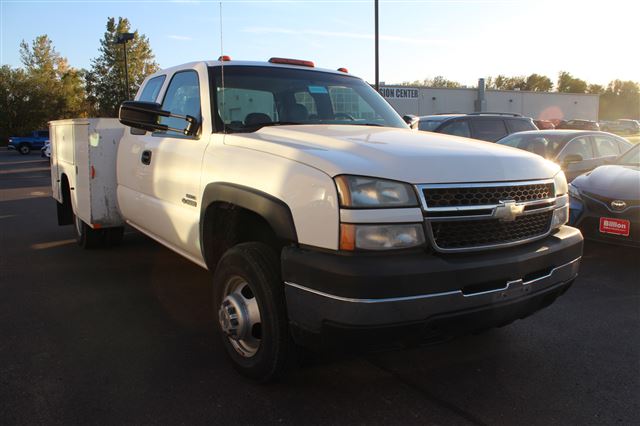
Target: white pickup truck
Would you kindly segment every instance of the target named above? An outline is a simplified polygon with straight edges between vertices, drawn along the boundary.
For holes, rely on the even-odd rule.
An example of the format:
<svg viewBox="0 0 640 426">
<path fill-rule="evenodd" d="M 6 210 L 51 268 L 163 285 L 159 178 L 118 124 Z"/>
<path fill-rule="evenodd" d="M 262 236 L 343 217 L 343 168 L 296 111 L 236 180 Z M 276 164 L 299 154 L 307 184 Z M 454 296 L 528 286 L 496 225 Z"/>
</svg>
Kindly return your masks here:
<svg viewBox="0 0 640 426">
<path fill-rule="evenodd" d="M 567 182 L 558 165 L 521 150 L 446 135 L 412 131 L 382 97 L 365 82 L 342 69 L 335 71 L 315 68 L 312 62 L 273 58 L 267 63 L 232 61 L 223 56 L 217 61 L 194 62 L 160 71 L 144 80 L 135 100 L 121 104 L 119 122 L 113 118 L 51 122 L 53 196 L 58 202 L 59 224 L 75 223 L 79 243 L 86 248 L 119 242 L 125 223 L 212 272 L 215 314 L 226 350 L 237 370 L 262 382 L 280 376 L 286 369 L 300 345 L 315 348 L 335 345 L 358 346 L 427 342 L 510 323 L 552 303 L 576 278 L 582 253 L 581 232 L 565 225 L 568 214 Z"/>
</svg>

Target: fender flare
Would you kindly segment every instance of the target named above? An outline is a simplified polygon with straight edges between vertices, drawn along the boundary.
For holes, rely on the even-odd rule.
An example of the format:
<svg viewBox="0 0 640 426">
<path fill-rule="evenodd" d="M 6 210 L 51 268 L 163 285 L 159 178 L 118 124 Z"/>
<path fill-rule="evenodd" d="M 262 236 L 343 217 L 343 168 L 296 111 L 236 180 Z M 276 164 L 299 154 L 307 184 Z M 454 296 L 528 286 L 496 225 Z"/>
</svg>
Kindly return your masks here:
<svg viewBox="0 0 640 426">
<path fill-rule="evenodd" d="M 223 182 L 214 182 L 207 185 L 204 190 L 201 203 L 201 208 L 199 228 L 201 245 L 204 252 L 204 219 L 207 208 L 213 203 L 220 202 L 231 204 L 253 212 L 264 218 L 271 227 L 279 239 L 287 242 L 298 243 L 297 235 L 291 211 L 285 202 L 271 195 L 255 189 L 231 183 Z"/>
</svg>

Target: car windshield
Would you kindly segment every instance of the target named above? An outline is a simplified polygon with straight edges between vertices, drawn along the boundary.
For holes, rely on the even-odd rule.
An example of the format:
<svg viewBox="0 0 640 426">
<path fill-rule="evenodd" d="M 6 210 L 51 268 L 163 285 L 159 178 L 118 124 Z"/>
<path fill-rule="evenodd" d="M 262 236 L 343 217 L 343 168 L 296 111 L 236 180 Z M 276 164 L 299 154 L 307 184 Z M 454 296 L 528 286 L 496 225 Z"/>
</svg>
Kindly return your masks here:
<svg viewBox="0 0 640 426">
<path fill-rule="evenodd" d="M 522 149 L 538 154 L 548 159 L 554 159 L 566 143 L 566 136 L 557 134 L 548 134 L 544 135 L 539 133 L 534 133 L 530 134 L 524 133 L 515 133 L 497 142 L 499 144 Z"/>
<path fill-rule="evenodd" d="M 408 127 L 402 119 L 376 91 L 361 79 L 352 76 L 312 70 L 306 70 L 278 67 L 244 66 L 223 66 L 210 68 L 210 74 L 215 92 L 212 97 L 217 128 L 223 128 L 228 132 L 252 132 L 266 126 L 286 125 L 327 124 L 377 126 L 403 128 Z"/>
<path fill-rule="evenodd" d="M 625 153 L 618 159 L 616 163 L 620 165 L 640 166 L 640 145 L 636 145 Z"/>
</svg>

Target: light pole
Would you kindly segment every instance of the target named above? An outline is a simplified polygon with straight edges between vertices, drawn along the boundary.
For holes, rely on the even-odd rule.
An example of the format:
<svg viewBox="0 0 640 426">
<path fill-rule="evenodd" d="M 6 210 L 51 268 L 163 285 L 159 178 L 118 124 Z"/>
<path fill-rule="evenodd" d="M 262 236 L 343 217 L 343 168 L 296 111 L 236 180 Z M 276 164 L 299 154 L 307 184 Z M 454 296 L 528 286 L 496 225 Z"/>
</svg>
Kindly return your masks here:
<svg viewBox="0 0 640 426">
<path fill-rule="evenodd" d="M 124 52 L 124 57 L 125 79 L 125 90 L 126 100 L 129 100 L 130 97 L 129 92 L 128 69 L 127 59 L 127 55 L 126 42 L 134 39 L 134 33 L 121 33 L 117 35 L 116 44 L 123 44 Z"/>
<path fill-rule="evenodd" d="M 374 0 L 374 6 L 375 10 L 374 14 L 375 26 L 375 90 L 379 92 L 379 36 L 378 13 L 378 0 Z"/>
</svg>

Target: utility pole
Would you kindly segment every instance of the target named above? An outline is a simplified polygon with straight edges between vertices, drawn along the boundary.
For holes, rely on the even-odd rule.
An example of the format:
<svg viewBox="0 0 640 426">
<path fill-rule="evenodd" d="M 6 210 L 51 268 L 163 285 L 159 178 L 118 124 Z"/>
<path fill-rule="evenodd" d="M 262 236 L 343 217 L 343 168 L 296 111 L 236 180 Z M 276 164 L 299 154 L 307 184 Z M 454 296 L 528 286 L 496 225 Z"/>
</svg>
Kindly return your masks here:
<svg viewBox="0 0 640 426">
<path fill-rule="evenodd" d="M 378 0 L 374 0 L 374 4 L 375 12 L 374 11 L 375 19 L 375 48 L 375 90 L 379 92 L 379 35 L 378 12 Z"/>
<path fill-rule="evenodd" d="M 121 33 L 117 35 L 116 44 L 123 44 L 124 52 L 124 59 L 125 81 L 125 90 L 126 100 L 130 99 L 129 89 L 128 70 L 127 57 L 127 53 L 126 42 L 134 39 L 134 33 Z"/>
</svg>

